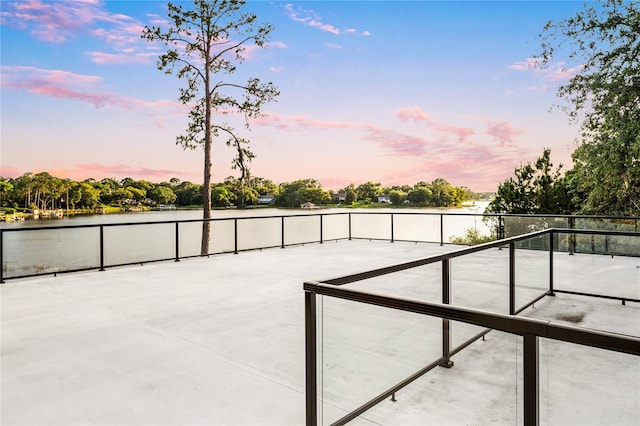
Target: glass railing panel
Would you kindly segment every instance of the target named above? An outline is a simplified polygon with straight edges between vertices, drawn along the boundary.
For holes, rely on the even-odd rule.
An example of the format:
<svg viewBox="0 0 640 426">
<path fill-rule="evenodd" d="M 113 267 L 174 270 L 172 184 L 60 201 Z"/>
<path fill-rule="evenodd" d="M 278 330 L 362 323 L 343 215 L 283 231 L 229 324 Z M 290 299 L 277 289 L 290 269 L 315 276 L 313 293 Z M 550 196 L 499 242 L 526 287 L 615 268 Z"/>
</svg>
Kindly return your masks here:
<svg viewBox="0 0 640 426">
<path fill-rule="evenodd" d="M 351 213 L 352 221 L 351 225 L 353 238 L 378 239 L 391 240 L 391 218 L 389 214 L 375 213 Z"/>
<path fill-rule="evenodd" d="M 362 416 L 363 420 L 369 420 L 371 424 L 392 425 L 511 425 L 523 423 L 517 421 L 518 402 L 517 397 L 518 376 L 521 372 L 517 355 L 519 337 L 491 330 L 486 336 L 486 340 L 478 340 L 453 357 L 454 365 L 450 370 L 438 366 L 395 394 L 395 402 L 387 398 Z"/>
<path fill-rule="evenodd" d="M 440 319 L 359 303 L 321 296 L 321 323 L 319 333 L 320 339 L 319 368 L 320 408 L 321 424 L 331 424 L 405 379 L 439 358 L 441 354 L 442 327 Z"/>
<path fill-rule="evenodd" d="M 394 213 L 394 239 L 401 241 L 410 241 L 429 242 L 440 243 L 440 215 L 428 214 Z"/>
<path fill-rule="evenodd" d="M 170 259 L 175 257 L 175 223 L 152 224 L 104 226 L 104 260 L 105 266 L 125 264 Z"/>
<path fill-rule="evenodd" d="M 282 238 L 281 217 L 269 217 L 265 218 L 248 218 L 238 219 L 238 250 L 245 250 L 272 247 L 279 247 L 282 243 Z"/>
<path fill-rule="evenodd" d="M 348 214 L 333 214 L 329 215 L 324 215 L 322 221 L 323 219 L 323 239 L 328 240 L 347 239 L 349 236 L 349 218 Z"/>
<path fill-rule="evenodd" d="M 438 303 L 442 303 L 442 262 L 435 262 L 426 265 L 405 270 L 348 284 L 348 288 L 395 297 Z"/>
<path fill-rule="evenodd" d="M 450 272 L 451 278 L 450 305 L 466 307 L 505 314 L 509 312 L 509 249 L 492 248 L 454 258 L 450 260 Z M 462 323 L 456 323 L 451 326 L 452 347 L 457 347 L 484 330 L 483 328 Z"/>
<path fill-rule="evenodd" d="M 235 222 L 232 218 L 227 220 L 215 221 L 211 221 L 210 246 L 210 253 L 227 253 L 235 250 Z M 196 240 L 201 241 L 201 233 Z"/>
<path fill-rule="evenodd" d="M 506 238 L 522 235 L 541 230 L 552 228 L 567 228 L 568 224 L 567 223 L 568 219 L 562 217 L 544 216 L 537 216 L 533 217 L 527 216 L 504 216 L 504 233 Z"/>
<path fill-rule="evenodd" d="M 7 278 L 53 272 L 94 268 L 100 267 L 99 227 L 29 230 L 3 233 L 3 257 L 2 261 L 3 277 Z"/>
<path fill-rule="evenodd" d="M 605 218 L 577 217 L 574 220 L 574 229 L 614 230 L 619 231 L 640 231 L 639 222 L 637 218 L 627 218 L 623 219 Z"/>
<path fill-rule="evenodd" d="M 599 254 L 591 254 L 582 250 L 572 255 L 565 253 L 555 253 L 554 258 L 554 289 L 624 298 L 640 299 L 640 262 L 637 257 Z M 625 237 L 616 237 L 628 247 L 640 242 L 640 237 Z M 591 245 L 591 235 L 576 235 L 577 244 L 584 243 L 585 239 Z M 595 235 L 599 239 L 594 239 L 594 247 L 596 240 L 604 246 L 604 236 Z"/>
<path fill-rule="evenodd" d="M 444 242 L 448 243 L 468 245 L 473 245 L 496 240 L 496 224 L 489 220 L 483 220 L 483 215 L 457 214 L 444 215 L 443 222 L 444 226 L 443 235 Z"/>
<path fill-rule="evenodd" d="M 529 304 L 549 290 L 550 262 L 549 246 L 550 238 L 549 233 L 515 242 L 515 310 L 517 311 Z"/>
<path fill-rule="evenodd" d="M 310 215 L 308 216 L 300 216 L 284 217 L 285 229 L 284 236 L 286 245 L 316 242 L 320 242 L 320 223 L 321 217 L 318 215 Z"/>
<path fill-rule="evenodd" d="M 548 339 L 540 338 L 539 348 L 540 356 L 540 424 L 559 425 L 637 425 L 640 418 L 640 357 L 632 355 Z"/>
<path fill-rule="evenodd" d="M 210 221 L 209 253 L 214 254 L 231 252 L 235 249 L 234 222 L 233 218 L 225 220 L 214 220 Z M 179 225 L 179 257 L 197 256 L 201 254 L 201 245 L 203 222 L 181 222 Z"/>
<path fill-rule="evenodd" d="M 203 227 L 202 222 L 187 222 L 183 223 L 179 223 L 179 253 L 180 257 L 196 256 L 201 254 L 201 247 L 202 229 Z"/>
<path fill-rule="evenodd" d="M 618 256 L 629 256 L 640 257 L 640 236 L 630 236 L 613 235 L 609 236 L 605 236 L 604 247 L 604 254 L 608 254 Z"/>
</svg>

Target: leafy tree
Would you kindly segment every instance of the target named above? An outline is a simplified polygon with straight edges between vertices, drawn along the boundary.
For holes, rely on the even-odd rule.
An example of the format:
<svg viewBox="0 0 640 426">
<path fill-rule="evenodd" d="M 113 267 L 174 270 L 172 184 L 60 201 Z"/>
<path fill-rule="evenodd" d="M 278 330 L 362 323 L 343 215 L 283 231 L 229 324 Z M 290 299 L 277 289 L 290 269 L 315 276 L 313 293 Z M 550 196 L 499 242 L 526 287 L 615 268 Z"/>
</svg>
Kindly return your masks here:
<svg viewBox="0 0 640 426">
<path fill-rule="evenodd" d="M 176 200 L 176 204 L 183 206 L 198 205 L 202 204 L 202 189 L 201 185 L 195 184 L 187 181 L 185 182 L 181 182 L 178 186 L 173 189 L 177 196 Z"/>
<path fill-rule="evenodd" d="M 380 183 L 374 182 L 369 181 L 360 185 L 356 189 L 357 194 L 359 200 L 366 201 L 366 200 L 371 201 L 377 201 L 377 197 L 382 194 L 382 187 Z"/>
<path fill-rule="evenodd" d="M 410 201 L 412 204 L 421 205 L 425 205 L 429 204 L 432 199 L 432 192 L 429 186 L 417 185 L 408 192 L 406 199 Z"/>
<path fill-rule="evenodd" d="M 89 182 L 85 181 L 75 188 L 78 192 L 78 197 L 80 206 L 86 208 L 94 208 L 99 204 L 100 200 L 100 190 L 89 183 Z"/>
<path fill-rule="evenodd" d="M 8 199 L 9 194 L 12 192 L 14 187 L 12 183 L 9 182 L 3 178 L 0 178 L 0 206 L 3 207 L 7 205 Z"/>
<path fill-rule="evenodd" d="M 550 157 L 550 149 L 545 149 L 542 155 L 533 164 L 529 162 L 514 169 L 514 177 L 509 178 L 498 186 L 496 195 L 486 209 L 487 213 L 506 213 L 521 214 L 540 213 L 571 214 L 576 207 L 573 200 L 568 193 L 567 179 L 561 175 L 562 164 L 554 172 Z"/>
<path fill-rule="evenodd" d="M 275 183 L 268 179 L 257 177 L 250 177 L 250 186 L 255 189 L 256 192 L 260 195 L 270 195 L 277 196 L 279 192 L 279 188 Z"/>
<path fill-rule="evenodd" d="M 310 202 L 316 204 L 322 204 L 330 202 L 331 200 L 330 194 L 322 189 L 322 187 L 318 181 L 314 179 L 304 179 L 291 182 L 292 183 L 284 183 L 280 185 L 280 194 L 277 201 L 277 205 L 285 207 L 300 207 L 300 205 L 306 202 Z"/>
<path fill-rule="evenodd" d="M 237 199 L 234 193 L 227 184 L 221 183 L 213 184 L 211 192 L 212 205 L 216 207 L 225 207 L 230 206 L 235 203 Z"/>
<path fill-rule="evenodd" d="M 174 203 L 177 197 L 170 186 L 158 185 L 147 193 L 148 197 L 157 203 L 162 204 L 169 204 Z"/>
<path fill-rule="evenodd" d="M 393 205 L 398 206 L 402 204 L 405 200 L 407 196 L 407 193 L 401 190 L 397 189 L 391 189 L 389 192 L 389 196 L 391 201 Z"/>
<path fill-rule="evenodd" d="M 224 184 L 234 196 L 234 202 L 239 208 L 243 208 L 247 205 L 255 205 L 259 195 L 255 188 L 251 186 L 251 179 L 234 178 L 233 176 L 230 176 L 225 179 Z"/>
<path fill-rule="evenodd" d="M 549 21 L 541 33 L 542 49 L 537 66 L 544 69 L 559 57 L 565 56 L 578 65 L 579 72 L 558 89 L 557 95 L 567 102 L 562 106 L 572 120 L 578 120 L 580 113 L 584 114 L 582 125 L 581 144 L 573 154 L 575 168 L 572 182 L 576 185 L 576 192 L 584 193 L 586 198 L 582 209 L 583 213 L 640 214 L 640 9 L 638 1 L 608 0 L 602 2 L 590 3 L 573 17 L 557 22 Z"/>
<path fill-rule="evenodd" d="M 250 179 L 249 164 L 255 156 L 247 147 L 248 141 L 242 139 L 234 138 L 226 143 L 235 147 L 237 153 L 232 162 L 232 169 L 239 169 L 241 174 L 238 180 L 238 201 L 239 199 L 238 207 L 244 208 L 246 204 L 246 195 L 253 195 L 244 193 L 249 192 L 245 182 Z M 254 204 L 255 202 L 250 201 L 249 204 Z M 254 197 L 257 202 L 257 195 Z"/>
<path fill-rule="evenodd" d="M 345 197 L 345 203 L 347 204 L 351 204 L 355 203 L 358 199 L 358 195 L 356 191 L 352 189 L 350 189 L 346 192 Z"/>
<path fill-rule="evenodd" d="M 142 37 L 152 42 L 163 42 L 169 49 L 158 59 L 158 69 L 170 74 L 176 72 L 177 77 L 186 79 L 186 87 L 180 89 L 179 101 L 193 106 L 189 114 L 189 123 L 185 134 L 177 137 L 177 143 L 185 148 L 194 149 L 200 145 L 204 150 L 203 213 L 205 220 L 211 217 L 211 157 L 213 138 L 223 134 L 227 139 L 227 144 L 234 143 L 240 140 L 234 128 L 227 123 L 213 121 L 214 112 L 225 114 L 236 112 L 244 116 L 247 128 L 249 119 L 260 116 L 263 103 L 273 100 L 279 93 L 276 87 L 271 83 L 262 84 L 258 78 L 250 78 L 245 84 L 226 80 L 224 76 L 229 76 L 236 71 L 236 66 L 244 60 L 244 52 L 249 44 L 263 48 L 272 29 L 268 24 L 256 26 L 257 15 L 242 12 L 244 0 L 194 0 L 194 9 L 186 10 L 180 5 L 168 4 L 169 29 L 165 31 L 159 27 L 145 27 Z M 208 254 L 210 228 L 210 221 L 204 220 L 200 254 Z"/>
</svg>

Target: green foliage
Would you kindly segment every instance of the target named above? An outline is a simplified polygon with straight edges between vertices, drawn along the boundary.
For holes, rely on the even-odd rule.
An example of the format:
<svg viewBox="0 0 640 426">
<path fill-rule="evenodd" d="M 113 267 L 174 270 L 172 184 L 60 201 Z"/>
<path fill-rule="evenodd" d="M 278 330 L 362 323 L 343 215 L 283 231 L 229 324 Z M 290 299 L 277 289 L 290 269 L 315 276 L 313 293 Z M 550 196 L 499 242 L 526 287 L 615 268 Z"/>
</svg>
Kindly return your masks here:
<svg viewBox="0 0 640 426">
<path fill-rule="evenodd" d="M 158 204 L 175 204 L 182 207 L 203 205 L 203 185 L 180 181 L 174 177 L 168 182 L 155 183 L 145 180 L 135 180 L 128 177 L 119 182 L 111 177 L 98 181 L 89 178 L 81 182 L 53 177 L 47 173 L 39 174 L 26 173 L 18 178 L 0 178 L 2 185 L 2 201 L 5 206 L 19 206 L 44 209 L 44 205 L 50 206 L 54 205 L 72 209 L 92 209 L 99 205 L 152 207 Z M 332 193 L 324 189 L 316 179 L 304 179 L 278 185 L 268 179 L 252 176 L 242 179 L 229 176 L 222 182 L 210 185 L 211 204 L 215 207 L 242 206 L 242 196 L 246 206 L 256 205 L 259 195 L 269 195 L 275 197 L 277 206 L 299 208 L 303 203 L 310 202 L 317 205 L 327 205 L 332 203 Z M 351 184 L 338 192 L 345 195 L 346 205 L 352 206 L 386 207 L 389 205 L 367 199 L 358 202 L 355 184 Z M 411 186 L 403 185 L 386 188 L 379 187 L 376 191 L 389 196 L 395 206 L 403 205 Z M 455 199 L 464 193 L 463 188 L 452 187 L 444 180 L 436 180 Z M 432 184 L 420 182 L 414 187 L 420 189 L 431 188 Z M 367 183 L 362 187 L 376 187 L 380 185 Z"/>
<path fill-rule="evenodd" d="M 350 189 L 346 192 L 345 197 L 345 203 L 347 204 L 351 204 L 355 203 L 358 199 L 358 195 L 356 191 L 352 189 Z"/>
<path fill-rule="evenodd" d="M 304 179 L 291 182 L 292 183 L 284 183 L 280 185 L 279 196 L 277 200 L 277 205 L 283 207 L 298 207 L 307 202 L 319 205 L 331 203 L 331 197 L 328 191 L 323 190 L 319 182 L 314 179 Z"/>
<path fill-rule="evenodd" d="M 491 236 L 487 236 L 481 235 L 479 231 L 475 228 L 469 228 L 465 230 L 465 235 L 461 237 L 451 237 L 450 242 L 454 244 L 467 245 L 476 245 L 496 240 Z"/>
<path fill-rule="evenodd" d="M 554 172 L 550 157 L 550 149 L 545 149 L 542 155 L 533 163 L 527 163 L 515 168 L 513 177 L 509 178 L 498 186 L 496 195 L 486 209 L 486 213 L 506 213 L 519 214 L 542 213 L 570 214 L 577 208 L 571 196 L 567 179 L 561 175 L 562 164 Z"/>
<path fill-rule="evenodd" d="M 212 186 L 211 195 L 212 205 L 215 207 L 225 207 L 230 206 L 234 204 L 237 198 L 233 192 L 227 185 L 223 184 L 215 184 Z"/>
<path fill-rule="evenodd" d="M 371 202 L 377 202 L 377 197 L 382 194 L 382 187 L 380 183 L 374 182 L 369 181 L 358 186 L 355 190 L 357 194 L 357 199 L 363 201 L 368 200 Z"/>
<path fill-rule="evenodd" d="M 168 186 L 158 185 L 147 193 L 148 197 L 154 201 L 159 204 L 170 204 L 174 203 L 177 198 L 176 194 L 173 192 L 172 188 Z"/>
<path fill-rule="evenodd" d="M 407 193 L 403 191 L 397 189 L 393 189 L 389 191 L 389 196 L 391 201 L 394 206 L 399 206 L 403 203 L 407 196 Z"/>
<path fill-rule="evenodd" d="M 558 22 L 549 22 L 542 31 L 542 49 L 537 66 L 544 69 L 559 57 L 567 57 L 577 65 L 578 73 L 558 89 L 558 97 L 567 101 L 562 107 L 572 120 L 577 120 L 581 112 L 584 116 L 580 145 L 573 154 L 574 168 L 570 181 L 574 194 L 582 198 L 581 213 L 640 215 L 640 9 L 638 1 L 608 0 L 586 4 L 585 9 L 572 17 Z"/>
</svg>

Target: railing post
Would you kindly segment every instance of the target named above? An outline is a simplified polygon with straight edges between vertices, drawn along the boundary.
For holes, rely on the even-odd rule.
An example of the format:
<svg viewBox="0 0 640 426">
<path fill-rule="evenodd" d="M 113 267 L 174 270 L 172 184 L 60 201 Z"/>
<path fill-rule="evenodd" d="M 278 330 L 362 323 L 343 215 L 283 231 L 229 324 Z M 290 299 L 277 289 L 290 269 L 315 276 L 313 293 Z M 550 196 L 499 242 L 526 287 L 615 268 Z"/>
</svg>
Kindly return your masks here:
<svg viewBox="0 0 640 426">
<path fill-rule="evenodd" d="M 284 249 L 285 247 L 285 217 L 283 216 L 281 216 L 281 248 Z"/>
<path fill-rule="evenodd" d="M 516 310 L 515 305 L 515 242 L 511 241 L 509 244 L 509 314 L 514 315 Z"/>
<path fill-rule="evenodd" d="M 306 426 L 317 426 L 317 344 L 316 325 L 316 293 L 305 291 L 305 351 L 306 373 L 306 388 L 305 392 L 306 398 Z"/>
<path fill-rule="evenodd" d="M 323 214 L 320 214 L 320 244 L 323 244 Z"/>
<path fill-rule="evenodd" d="M 554 289 L 554 242 L 555 240 L 554 235 L 554 231 L 550 231 L 549 236 L 549 246 L 550 244 L 549 253 L 549 296 L 555 296 Z"/>
<path fill-rule="evenodd" d="M 234 254 L 238 254 L 238 219 L 236 218 L 234 218 Z"/>
<path fill-rule="evenodd" d="M 450 341 L 450 320 L 442 318 L 442 360 L 439 366 L 447 368 L 451 368 L 454 364 L 450 359 L 451 344 Z M 442 304 L 450 304 L 450 259 L 445 257 L 442 261 Z"/>
<path fill-rule="evenodd" d="M 538 336 L 531 334 L 523 334 L 523 376 L 524 398 L 524 426 L 539 426 L 539 345 Z"/>
<path fill-rule="evenodd" d="M 4 265 L 4 250 L 3 245 L 4 233 L 0 228 L 0 284 L 4 283 L 3 267 Z"/>
<path fill-rule="evenodd" d="M 175 261 L 178 262 L 180 261 L 179 254 L 179 222 L 176 221 L 175 224 Z"/>
<path fill-rule="evenodd" d="M 444 242 L 444 223 L 443 214 L 440 214 L 440 246 L 443 246 Z"/>
<path fill-rule="evenodd" d="M 349 211 L 348 216 L 348 240 L 352 240 L 352 227 L 351 214 Z"/>
<path fill-rule="evenodd" d="M 568 237 L 569 238 L 568 243 L 568 250 L 570 255 L 574 254 L 576 250 L 576 237 L 575 233 L 570 233 Z M 568 219 L 569 229 L 575 229 L 575 218 L 571 217 Z"/>
<path fill-rule="evenodd" d="M 99 242 L 99 248 L 100 254 L 99 252 L 100 262 L 100 266 L 99 270 L 104 272 L 104 226 L 100 224 L 99 231 L 99 237 L 100 241 Z"/>
<path fill-rule="evenodd" d="M 390 214 L 390 218 L 391 224 L 390 222 L 391 228 L 391 243 L 395 242 L 394 241 L 394 214 L 392 213 Z"/>
</svg>

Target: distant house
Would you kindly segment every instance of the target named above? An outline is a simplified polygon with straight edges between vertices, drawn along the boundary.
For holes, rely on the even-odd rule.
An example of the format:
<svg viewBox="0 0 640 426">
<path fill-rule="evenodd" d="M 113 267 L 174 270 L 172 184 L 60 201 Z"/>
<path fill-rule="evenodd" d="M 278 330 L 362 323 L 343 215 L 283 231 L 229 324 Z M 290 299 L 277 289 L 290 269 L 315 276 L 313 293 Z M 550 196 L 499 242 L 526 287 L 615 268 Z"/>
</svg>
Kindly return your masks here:
<svg viewBox="0 0 640 426">
<path fill-rule="evenodd" d="M 392 204 L 392 202 L 390 198 L 391 197 L 387 195 L 377 196 L 378 203 L 381 203 Z"/>
<path fill-rule="evenodd" d="M 334 193 L 333 192 L 332 197 L 333 202 L 346 202 L 346 193 Z"/>
<path fill-rule="evenodd" d="M 271 205 L 275 203 L 275 199 L 276 197 L 272 195 L 259 195 L 257 199 L 257 204 L 260 205 Z"/>
</svg>

